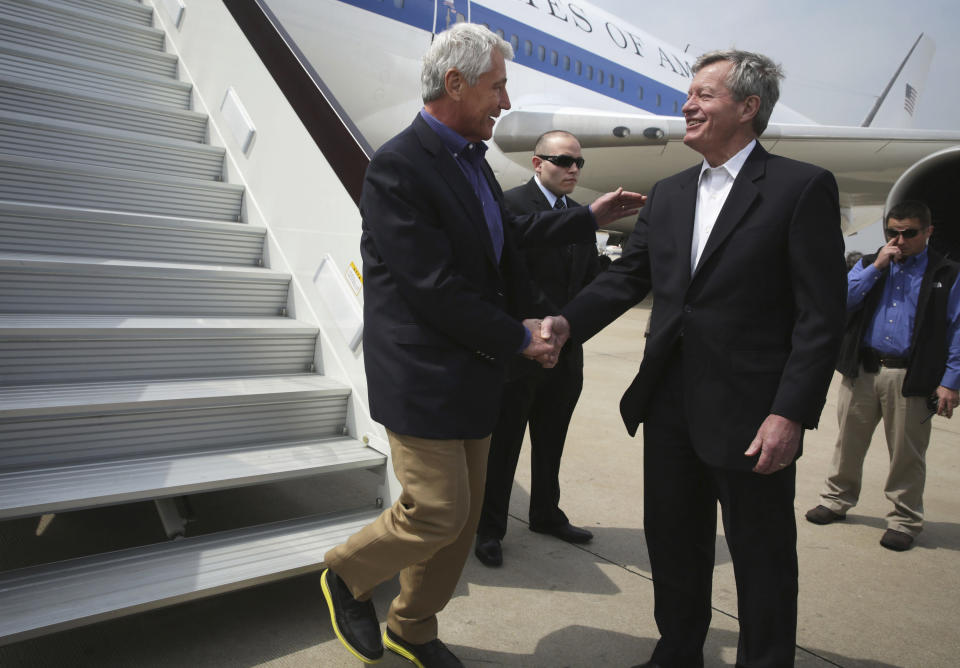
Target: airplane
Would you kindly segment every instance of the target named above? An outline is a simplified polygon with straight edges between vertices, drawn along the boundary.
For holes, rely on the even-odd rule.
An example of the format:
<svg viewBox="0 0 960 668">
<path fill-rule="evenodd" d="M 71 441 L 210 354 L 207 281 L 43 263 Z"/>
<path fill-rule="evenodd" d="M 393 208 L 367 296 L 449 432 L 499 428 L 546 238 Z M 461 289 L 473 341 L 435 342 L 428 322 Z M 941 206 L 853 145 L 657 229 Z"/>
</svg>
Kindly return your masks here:
<svg viewBox="0 0 960 668">
<path fill-rule="evenodd" d="M 504 189 L 526 182 L 531 174 L 530 156 L 537 136 L 550 129 L 566 129 L 580 138 L 586 164 L 573 197 L 584 202 L 619 186 L 645 193 L 659 179 L 695 164 L 700 157 L 682 143 L 685 126 L 680 110 L 686 98 L 694 57 L 618 17 L 582 0 L 363 0 L 270 0 L 270 8 L 320 75 L 373 149 L 404 128 L 422 105 L 418 92 L 420 60 L 433 36 L 458 20 L 485 24 L 513 45 L 516 56 L 507 71 L 512 107 L 498 118 L 487 159 Z M 913 129 L 909 127 L 936 47 L 927 35 L 918 37 L 861 127 L 821 125 L 779 103 L 760 142 L 773 153 L 821 165 L 835 173 L 840 188 L 843 232 L 849 235 L 880 219 L 886 207 L 905 198 L 924 199 L 932 208 L 936 230 L 933 242 L 945 249 L 960 249 L 960 225 L 955 225 L 949 195 L 960 174 L 960 131 Z M 625 219 L 613 228 L 629 233 L 634 221 Z"/>
</svg>

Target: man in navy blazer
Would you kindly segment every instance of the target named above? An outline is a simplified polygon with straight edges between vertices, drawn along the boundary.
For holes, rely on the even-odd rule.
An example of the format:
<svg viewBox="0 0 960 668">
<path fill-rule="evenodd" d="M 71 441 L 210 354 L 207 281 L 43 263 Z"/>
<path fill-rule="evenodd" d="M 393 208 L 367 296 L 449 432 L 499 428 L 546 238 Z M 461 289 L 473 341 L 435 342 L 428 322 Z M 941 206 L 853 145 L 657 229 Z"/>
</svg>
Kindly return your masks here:
<svg viewBox="0 0 960 668">
<path fill-rule="evenodd" d="M 462 666 L 437 636 L 437 614 L 452 596 L 469 551 L 480 512 L 490 435 L 496 420 L 506 364 L 517 353 L 555 364 L 558 350 L 557 342 L 541 337 L 539 321 L 528 317 L 546 314 L 547 302 L 535 299 L 518 247 L 534 243 L 569 243 L 593 238 L 597 224 L 609 223 L 642 205 L 643 196 L 619 191 L 602 196 L 593 205 L 516 220 L 504 211 L 501 191 L 483 155 L 497 116 L 511 105 L 506 90 L 506 61 L 514 55 L 509 44 L 481 25 L 460 24 L 436 36 L 424 59 L 421 88 L 425 105 L 409 127 L 380 147 L 367 169 L 361 199 L 362 228 L 361 253 L 364 265 L 364 352 L 371 416 L 386 427 L 394 471 L 403 491 L 378 519 L 326 553 L 321 584 L 336 634 L 354 656 L 368 663 L 380 659 L 384 647 L 422 666 Z M 375 586 L 399 573 L 400 593 L 391 604 L 383 637 L 370 597 Z"/>
<path fill-rule="evenodd" d="M 704 156 L 703 163 L 655 184 L 621 258 L 562 310 L 562 317 L 544 323 L 560 335 L 584 341 L 653 291 L 652 323 L 639 372 L 621 400 L 620 410 L 630 435 L 644 422 L 644 525 L 654 584 L 656 620 L 661 637 L 647 666 L 680 667 L 703 666 L 703 642 L 710 624 L 717 507 L 719 501 L 737 585 L 740 632 L 737 666 L 780 668 L 794 665 L 798 577 L 794 504 L 795 460 L 801 453 L 802 430 L 816 427 L 833 373 L 844 323 L 845 273 L 837 187 L 833 175 L 821 168 L 768 154 L 758 142 L 778 96 L 780 68 L 763 55 L 724 50 L 699 57 L 683 112 L 688 126 L 684 142 Z"/>
</svg>

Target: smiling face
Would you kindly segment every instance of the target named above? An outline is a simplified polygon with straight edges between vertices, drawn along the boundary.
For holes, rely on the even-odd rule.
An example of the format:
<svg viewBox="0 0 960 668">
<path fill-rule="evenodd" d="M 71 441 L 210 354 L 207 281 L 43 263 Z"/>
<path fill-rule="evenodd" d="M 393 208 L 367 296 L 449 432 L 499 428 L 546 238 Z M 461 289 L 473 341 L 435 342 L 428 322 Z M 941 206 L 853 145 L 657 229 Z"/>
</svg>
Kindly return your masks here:
<svg viewBox="0 0 960 668">
<path fill-rule="evenodd" d="M 682 112 L 686 121 L 686 133 L 683 142 L 704 156 L 712 167 L 721 165 L 756 137 L 752 127 L 752 120 L 759 106 L 759 98 L 751 95 L 742 101 L 736 102 L 725 81 L 733 65 L 730 61 L 716 61 L 705 66 L 697 72 L 691 84 Z"/>
<path fill-rule="evenodd" d="M 566 168 L 561 167 L 541 158 L 534 156 L 532 160 L 534 169 L 544 187 L 557 196 L 570 194 L 576 187 L 580 173 L 580 168 L 573 164 Z M 547 155 L 566 155 L 577 158 L 582 156 L 580 143 L 573 137 L 566 134 L 555 134 L 544 138 L 536 153 Z"/>
<path fill-rule="evenodd" d="M 448 84 L 448 93 L 457 103 L 457 119 L 454 124 L 448 124 L 469 142 L 491 139 L 495 122 L 501 111 L 510 109 L 510 103 L 506 88 L 507 77 L 504 56 L 495 48 L 491 53 L 492 67 L 478 78 L 475 86 L 469 86 L 458 71 L 452 70 L 447 74 Z"/>
</svg>

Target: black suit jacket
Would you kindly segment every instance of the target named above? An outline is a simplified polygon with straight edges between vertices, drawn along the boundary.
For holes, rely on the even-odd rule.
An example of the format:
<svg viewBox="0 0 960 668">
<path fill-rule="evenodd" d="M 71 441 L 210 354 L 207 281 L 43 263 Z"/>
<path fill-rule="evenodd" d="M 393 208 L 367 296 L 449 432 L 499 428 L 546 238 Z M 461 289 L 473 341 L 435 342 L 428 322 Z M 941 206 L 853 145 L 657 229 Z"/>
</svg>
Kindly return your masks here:
<svg viewBox="0 0 960 668">
<path fill-rule="evenodd" d="M 523 255 L 532 279 L 550 302 L 558 308 L 564 306 L 603 270 L 594 240 L 563 246 L 539 246 L 523 248 Z M 553 209 L 533 177 L 527 183 L 504 192 L 504 201 L 508 210 L 519 216 Z M 583 367 L 582 345 L 572 342 L 563 349 L 561 356 L 562 364 Z M 510 376 L 513 376 L 534 370 L 539 366 L 536 362 L 520 357 L 511 364 Z M 575 201 L 567 196 L 567 208 L 581 206 Z"/>
<path fill-rule="evenodd" d="M 362 220 L 361 253 L 364 266 L 364 356 L 371 416 L 393 432 L 427 438 L 481 438 L 490 434 L 495 425 L 507 361 L 519 351 L 525 333 L 520 318 L 545 314 L 546 304 L 536 302 L 518 246 L 529 243 L 568 243 L 594 239 L 596 224 L 587 207 L 514 219 L 502 208 L 502 192 L 486 162 L 483 170 L 502 212 L 505 239 L 501 259 L 497 262 L 479 201 L 454 158 L 426 122 L 418 114 L 411 126 L 384 144 L 373 157 L 365 176 L 360 205 Z"/>
<path fill-rule="evenodd" d="M 758 144 L 748 157 L 722 209 L 692 277 L 690 269 L 691 243 L 700 166 L 693 167 L 654 185 L 621 258 L 564 309 L 575 338 L 583 342 L 653 290 L 652 326 L 639 372 L 621 400 L 621 414 L 631 436 L 643 420 L 662 373 L 678 343 L 682 341 L 684 412 L 698 457 L 713 466 L 750 470 L 756 461 L 742 456 L 763 420 L 771 412 L 800 422 L 808 429 L 817 425 L 838 353 L 844 320 L 846 288 L 837 186 L 832 174 L 818 167 L 769 154 Z"/>
</svg>

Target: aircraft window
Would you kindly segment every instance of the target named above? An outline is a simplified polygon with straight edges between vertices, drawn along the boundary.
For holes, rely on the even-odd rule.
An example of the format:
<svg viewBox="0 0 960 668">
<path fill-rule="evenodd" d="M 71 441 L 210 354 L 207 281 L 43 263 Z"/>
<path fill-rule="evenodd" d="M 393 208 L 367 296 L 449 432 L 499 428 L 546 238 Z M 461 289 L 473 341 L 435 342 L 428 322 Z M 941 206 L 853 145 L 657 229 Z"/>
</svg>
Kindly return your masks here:
<svg viewBox="0 0 960 668">
<path fill-rule="evenodd" d="M 393 0 L 393 3 L 396 8 L 403 8 L 405 3 L 405 0 Z"/>
<path fill-rule="evenodd" d="M 598 72 L 598 76 L 597 78 L 598 82 L 602 85 L 604 83 L 605 77 L 603 70 L 599 69 L 598 68 L 597 74 Z"/>
<path fill-rule="evenodd" d="M 565 55 L 563 58 L 563 69 L 566 71 L 570 71 L 571 67 L 571 60 L 569 56 Z"/>
<path fill-rule="evenodd" d="M 639 86 L 637 91 L 637 95 L 638 99 L 642 100 L 644 95 L 643 86 Z"/>
<path fill-rule="evenodd" d="M 678 112 L 678 102 L 675 100 L 674 99 L 673 106 L 673 112 L 676 113 Z"/>
<path fill-rule="evenodd" d="M 559 60 L 559 56 L 557 52 L 552 50 L 550 56 L 550 60 L 552 65 L 555 66 L 558 64 Z"/>
<path fill-rule="evenodd" d="M 662 105 L 661 94 L 657 94 L 656 99 L 656 106 L 658 106 L 658 107 Z"/>
<path fill-rule="evenodd" d="M 524 54 L 528 56 L 532 55 L 533 51 L 533 46 L 531 40 L 524 40 Z"/>
<path fill-rule="evenodd" d="M 546 57 L 546 50 L 544 46 L 540 45 L 539 45 L 537 50 L 538 54 L 538 57 L 540 61 L 545 61 Z"/>
<path fill-rule="evenodd" d="M 519 39 L 515 34 L 511 34 L 510 39 L 511 46 L 512 46 L 515 52 L 518 50 L 519 46 Z"/>
<path fill-rule="evenodd" d="M 588 79 L 592 80 L 594 76 L 593 66 L 589 65 L 587 65 L 586 76 Z"/>
<path fill-rule="evenodd" d="M 498 29 L 494 32 L 502 39 L 505 39 L 505 34 L 503 30 L 502 29 Z"/>
<path fill-rule="evenodd" d="M 619 80 L 619 84 L 618 89 L 619 87 L 619 92 L 624 92 L 625 88 L 625 84 L 623 79 L 621 77 Z"/>
<path fill-rule="evenodd" d="M 609 78 L 609 84 L 608 84 L 610 88 L 614 88 L 615 84 L 615 78 L 612 74 Z"/>
<path fill-rule="evenodd" d="M 459 23 L 466 22 L 466 17 L 463 13 L 457 12 L 457 18 L 456 23 Z"/>
<path fill-rule="evenodd" d="M 575 71 L 577 75 L 582 75 L 582 65 L 581 61 L 577 60 L 575 63 Z"/>
</svg>

